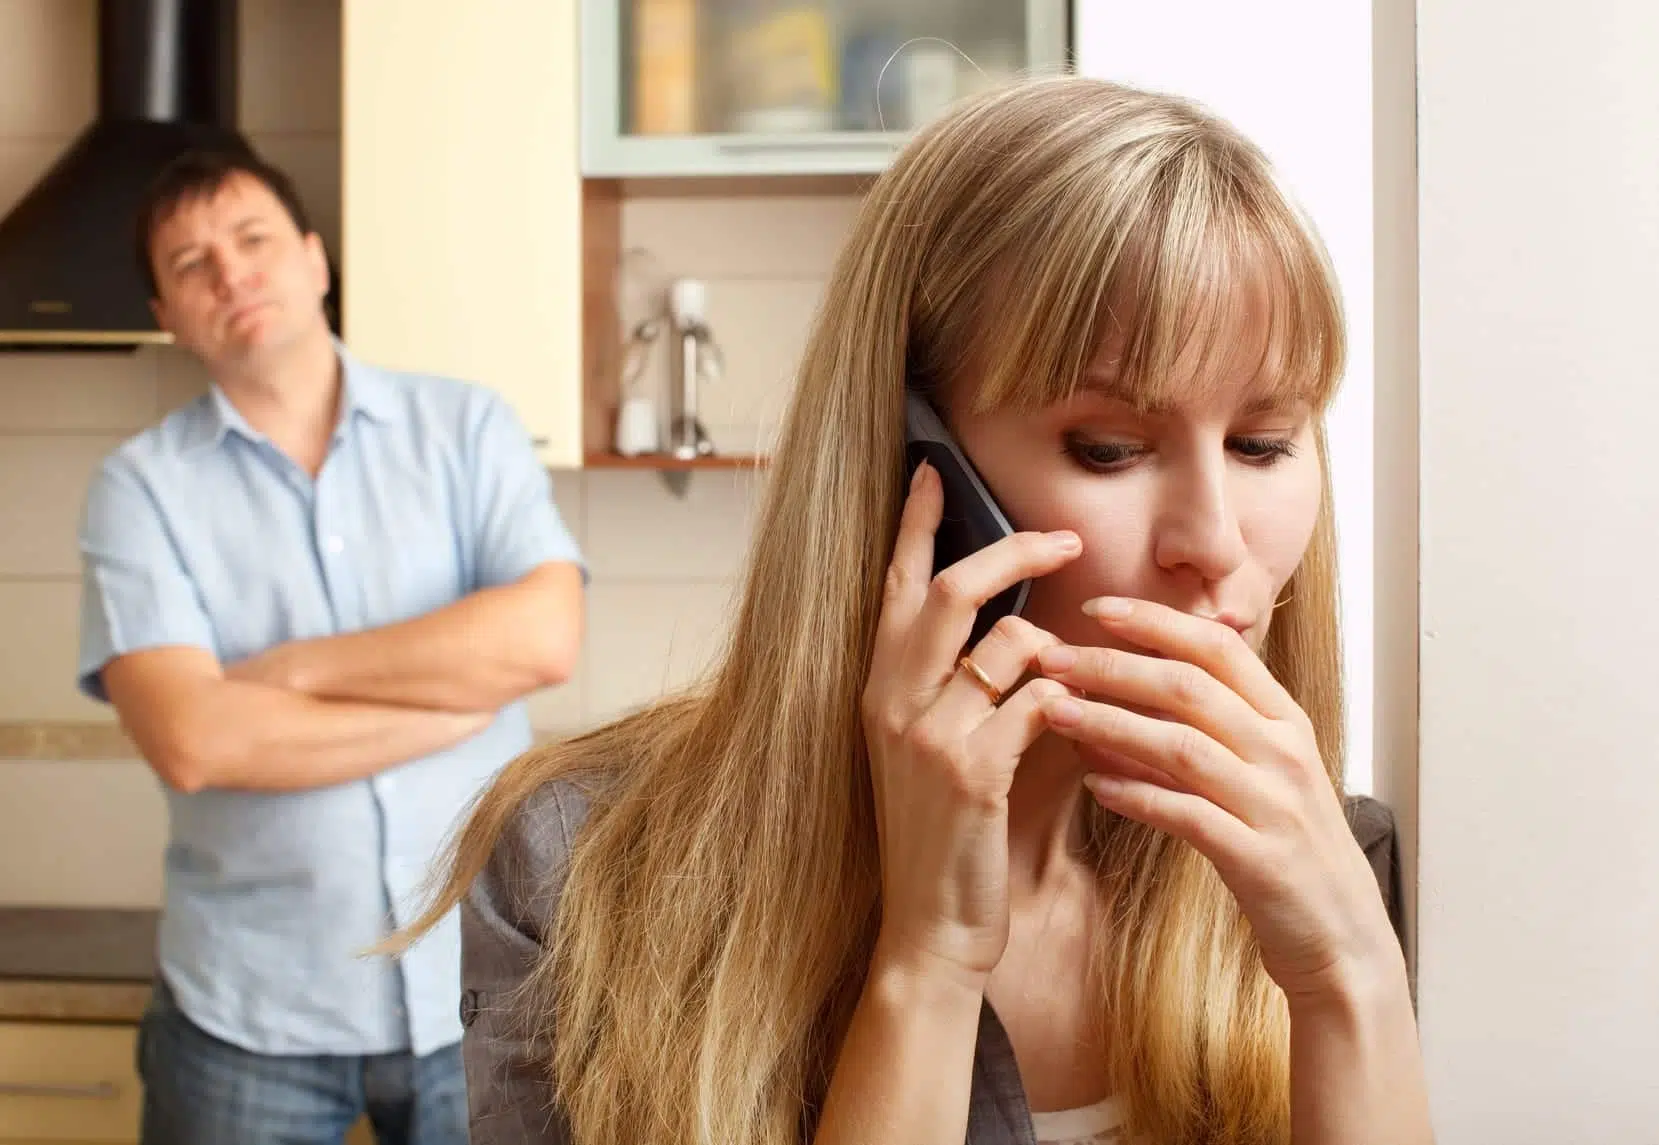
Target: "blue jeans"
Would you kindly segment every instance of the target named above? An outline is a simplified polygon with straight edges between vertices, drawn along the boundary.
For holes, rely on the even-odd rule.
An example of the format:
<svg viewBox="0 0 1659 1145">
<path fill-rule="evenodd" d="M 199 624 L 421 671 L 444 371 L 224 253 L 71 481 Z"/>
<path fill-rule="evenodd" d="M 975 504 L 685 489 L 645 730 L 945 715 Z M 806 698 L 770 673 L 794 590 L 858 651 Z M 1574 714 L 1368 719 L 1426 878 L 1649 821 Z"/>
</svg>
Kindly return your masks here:
<svg viewBox="0 0 1659 1145">
<path fill-rule="evenodd" d="M 249 1052 L 205 1033 L 185 1017 L 161 982 L 139 1029 L 138 1068 L 145 1087 L 141 1142 L 145 1145 L 336 1145 L 365 1112 L 372 1123 L 378 1145 L 465 1145 L 468 1137 L 465 1077 L 458 1044 L 419 1058 L 408 1052 L 361 1056 L 273 1056 Z"/>
</svg>

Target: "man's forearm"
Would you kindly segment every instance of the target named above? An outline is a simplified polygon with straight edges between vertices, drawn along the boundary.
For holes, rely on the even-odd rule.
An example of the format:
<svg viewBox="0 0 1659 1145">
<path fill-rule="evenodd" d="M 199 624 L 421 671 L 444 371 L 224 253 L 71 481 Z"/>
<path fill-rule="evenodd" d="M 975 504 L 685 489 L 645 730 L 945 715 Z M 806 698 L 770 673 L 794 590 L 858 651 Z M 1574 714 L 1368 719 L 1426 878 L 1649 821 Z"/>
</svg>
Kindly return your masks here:
<svg viewBox="0 0 1659 1145">
<path fill-rule="evenodd" d="M 1291 1008 L 1292 1142 L 1298 1145 L 1430 1145 L 1433 1140 L 1426 1087 L 1416 1027 L 1403 964 L 1387 968 L 1375 980 L 1359 983 L 1348 997 Z"/>
<path fill-rule="evenodd" d="M 205 685 L 192 706 L 196 714 L 178 720 L 166 743 L 155 745 L 151 761 L 171 785 L 186 790 L 215 789 L 282 791 L 321 787 L 356 780 L 455 744 L 481 731 L 490 721 L 488 714 L 458 713 L 322 700 L 256 683 L 222 679 Z"/>
<path fill-rule="evenodd" d="M 517 584 L 484 589 L 425 615 L 375 629 L 284 644 L 227 671 L 227 676 L 285 686 L 318 698 L 401 705 L 455 712 L 491 712 L 537 689 L 563 683 L 573 669 L 582 626 L 578 571 L 573 567 L 536 574 Z"/>
</svg>

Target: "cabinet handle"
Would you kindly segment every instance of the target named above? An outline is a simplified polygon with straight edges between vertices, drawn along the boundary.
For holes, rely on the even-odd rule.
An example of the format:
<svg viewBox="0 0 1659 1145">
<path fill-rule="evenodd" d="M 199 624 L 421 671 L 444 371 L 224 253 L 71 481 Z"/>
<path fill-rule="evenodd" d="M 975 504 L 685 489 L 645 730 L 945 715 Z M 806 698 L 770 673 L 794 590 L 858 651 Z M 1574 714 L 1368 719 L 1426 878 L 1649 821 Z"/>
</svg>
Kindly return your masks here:
<svg viewBox="0 0 1659 1145">
<path fill-rule="evenodd" d="M 0 1097 L 20 1097 L 99 1100 L 117 1100 L 120 1095 L 119 1087 L 113 1082 L 105 1081 L 87 1084 L 0 1083 Z"/>
</svg>

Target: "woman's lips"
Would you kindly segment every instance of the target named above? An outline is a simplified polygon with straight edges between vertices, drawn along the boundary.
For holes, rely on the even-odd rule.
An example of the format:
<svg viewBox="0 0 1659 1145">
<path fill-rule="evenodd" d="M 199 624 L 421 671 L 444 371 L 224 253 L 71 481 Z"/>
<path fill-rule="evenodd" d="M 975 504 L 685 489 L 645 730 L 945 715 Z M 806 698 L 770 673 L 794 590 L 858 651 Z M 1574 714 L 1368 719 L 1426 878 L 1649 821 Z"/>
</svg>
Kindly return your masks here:
<svg viewBox="0 0 1659 1145">
<path fill-rule="evenodd" d="M 1213 614 L 1194 613 L 1198 617 L 1215 621 L 1233 629 L 1243 635 L 1254 627 L 1254 622 L 1240 618 L 1237 613 L 1227 612 Z"/>
</svg>

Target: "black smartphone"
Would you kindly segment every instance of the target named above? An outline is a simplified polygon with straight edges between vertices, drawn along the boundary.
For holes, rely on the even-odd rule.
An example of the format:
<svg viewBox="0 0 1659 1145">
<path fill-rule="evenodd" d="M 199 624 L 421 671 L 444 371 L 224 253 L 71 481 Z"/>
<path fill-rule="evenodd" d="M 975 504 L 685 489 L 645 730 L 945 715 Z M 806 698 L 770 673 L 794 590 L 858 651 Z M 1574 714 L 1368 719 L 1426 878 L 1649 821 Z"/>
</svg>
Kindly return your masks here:
<svg viewBox="0 0 1659 1145">
<path fill-rule="evenodd" d="M 943 489 L 943 516 L 935 539 L 934 574 L 1015 531 L 1009 520 L 927 399 L 913 390 L 906 389 L 906 474 L 908 479 L 925 458 L 940 476 Z M 1027 578 L 996 595 L 979 610 L 967 647 L 972 648 L 1003 615 L 1018 615 L 1025 606 L 1031 583 Z"/>
</svg>

